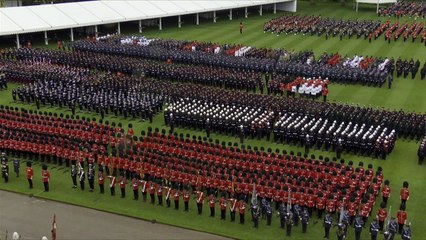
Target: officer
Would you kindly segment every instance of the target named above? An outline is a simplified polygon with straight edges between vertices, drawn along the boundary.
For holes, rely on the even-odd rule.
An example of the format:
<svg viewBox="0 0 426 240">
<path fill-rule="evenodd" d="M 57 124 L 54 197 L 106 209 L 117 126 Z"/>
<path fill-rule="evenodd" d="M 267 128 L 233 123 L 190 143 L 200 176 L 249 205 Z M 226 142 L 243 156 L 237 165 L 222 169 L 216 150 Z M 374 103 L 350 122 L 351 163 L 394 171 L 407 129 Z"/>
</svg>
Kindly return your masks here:
<svg viewBox="0 0 426 240">
<path fill-rule="evenodd" d="M 285 227 L 286 214 L 286 208 L 284 203 L 282 202 L 280 205 L 279 210 L 280 222 L 280 226 L 283 230 Z"/>
<path fill-rule="evenodd" d="M 212 194 L 210 194 L 208 198 L 209 202 L 210 212 L 210 217 L 214 217 L 215 215 L 215 207 L 216 199 L 214 195 Z"/>
<path fill-rule="evenodd" d="M 291 231 L 293 223 L 293 214 L 291 211 L 287 213 L 286 220 L 286 234 L 287 236 L 291 236 Z"/>
<path fill-rule="evenodd" d="M 105 180 L 103 172 L 103 167 L 99 167 L 98 176 L 98 182 L 100 190 L 100 193 L 103 194 L 104 192 L 104 184 Z"/>
<path fill-rule="evenodd" d="M 271 224 L 273 212 L 273 210 L 270 203 L 268 201 L 266 207 L 266 211 L 267 225 L 270 226 Z"/>
<path fill-rule="evenodd" d="M 2 158 L 2 176 L 4 179 L 5 183 L 9 182 L 8 181 L 9 175 L 9 166 L 7 164 L 7 160 L 4 158 Z"/>
<path fill-rule="evenodd" d="M 389 224 L 388 224 L 389 240 L 393 240 L 398 230 L 398 225 L 395 219 L 395 218 L 392 217 L 392 218 Z"/>
<path fill-rule="evenodd" d="M 310 138 L 309 134 L 306 134 L 305 141 L 305 153 L 308 154 L 309 152 L 311 142 L 311 138 Z"/>
<path fill-rule="evenodd" d="M 374 218 L 370 225 L 370 232 L 371 240 L 376 240 L 377 238 L 377 237 L 379 230 L 380 226 L 379 228 L 379 224 L 376 217 L 375 220 Z"/>
<path fill-rule="evenodd" d="M 239 135 L 240 139 L 240 144 L 243 144 L 244 140 L 244 134 L 245 136 L 244 130 L 244 126 L 242 125 L 240 125 Z"/>
<path fill-rule="evenodd" d="M 258 228 L 259 218 L 260 210 L 258 206 L 257 205 L 253 205 L 252 208 L 252 214 L 254 226 L 254 228 L 258 229 L 256 228 Z"/>
<path fill-rule="evenodd" d="M 302 213 L 301 215 L 302 229 L 302 233 L 306 233 L 308 224 L 309 222 L 309 214 L 306 208 L 304 208 Z"/>
<path fill-rule="evenodd" d="M 338 226 L 337 232 L 337 236 L 338 240 L 344 240 L 346 238 L 345 233 L 346 229 L 345 231 L 346 228 L 344 224 L 342 223 L 340 223 L 336 226 Z"/>
<path fill-rule="evenodd" d="M 239 211 L 240 219 L 240 224 L 244 224 L 245 222 L 245 212 L 246 204 L 244 200 L 244 199 L 243 195 L 240 199 L 238 207 Z"/>
<path fill-rule="evenodd" d="M 211 119 L 207 118 L 205 124 L 205 129 L 207 137 L 208 139 L 210 136 L 210 128 L 211 128 L 210 124 L 210 120 Z"/>
<path fill-rule="evenodd" d="M 294 226 L 298 226 L 299 220 L 299 218 L 301 214 L 301 209 L 300 205 L 296 204 L 295 204 L 293 208 L 293 220 Z"/>
<path fill-rule="evenodd" d="M 76 167 L 73 163 L 71 170 L 71 176 L 73 184 L 73 188 L 77 188 L 77 171 L 75 167 Z"/>
<path fill-rule="evenodd" d="M 324 221 L 324 225 L 325 233 L 324 238 L 325 238 L 329 239 L 330 227 L 331 229 L 333 218 L 331 214 L 332 213 L 327 213 L 325 216 Z"/>
<path fill-rule="evenodd" d="M 14 171 L 16 173 L 16 177 L 19 177 L 20 167 L 20 160 L 15 158 L 13 161 Z"/>
<path fill-rule="evenodd" d="M 83 168 L 81 167 L 80 166 L 78 175 L 79 179 L 80 185 L 81 190 L 84 190 L 85 184 L 85 173 Z"/>
<path fill-rule="evenodd" d="M 354 229 L 355 227 L 355 238 L 356 240 L 360 240 L 361 236 L 362 229 L 364 224 L 364 221 L 363 221 L 361 216 L 358 215 L 355 220 Z"/>
<path fill-rule="evenodd" d="M 339 138 L 336 145 L 336 158 L 339 159 L 341 158 L 341 154 L 343 149 L 343 140 L 340 138 Z"/>
<path fill-rule="evenodd" d="M 89 170 L 87 176 L 89 184 L 89 192 L 93 192 L 94 188 L 94 180 L 95 176 L 93 166 L 92 168 L 92 164 L 89 164 Z"/>
</svg>

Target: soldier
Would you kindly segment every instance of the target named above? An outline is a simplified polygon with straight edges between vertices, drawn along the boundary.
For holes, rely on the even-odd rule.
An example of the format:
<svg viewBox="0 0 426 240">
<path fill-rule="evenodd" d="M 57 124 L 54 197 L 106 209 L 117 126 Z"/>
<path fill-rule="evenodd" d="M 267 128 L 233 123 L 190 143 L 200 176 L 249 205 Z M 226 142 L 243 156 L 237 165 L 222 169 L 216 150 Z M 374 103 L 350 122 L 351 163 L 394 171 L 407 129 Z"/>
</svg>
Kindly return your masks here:
<svg viewBox="0 0 426 240">
<path fill-rule="evenodd" d="M 230 204 L 229 207 L 231 219 L 231 222 L 234 222 L 235 220 L 235 214 L 237 203 L 237 199 L 232 196 L 231 197 L 231 198 L 227 200 L 231 203 Z"/>
<path fill-rule="evenodd" d="M 83 167 L 80 167 L 79 169 L 79 173 L 78 175 L 80 184 L 81 190 L 84 190 L 85 184 L 85 173 Z"/>
<path fill-rule="evenodd" d="M 308 224 L 309 222 L 309 214 L 306 208 L 305 207 L 301 215 L 302 229 L 302 233 L 306 233 Z"/>
<path fill-rule="evenodd" d="M 252 205 L 252 219 L 253 217 L 254 228 L 258 229 L 259 217 L 260 211 L 258 206 L 256 205 Z"/>
<path fill-rule="evenodd" d="M 244 224 L 245 222 L 245 210 L 246 204 L 243 197 L 241 197 L 241 198 L 238 205 L 239 212 L 240 218 L 240 224 Z"/>
<path fill-rule="evenodd" d="M 150 181 L 150 185 L 149 189 L 150 199 L 151 204 L 155 204 L 155 186 L 153 181 Z"/>
<path fill-rule="evenodd" d="M 325 233 L 324 238 L 325 238 L 329 239 L 330 227 L 331 229 L 333 218 L 331 214 L 332 213 L 327 213 L 325 216 L 324 221 L 324 225 Z"/>
<path fill-rule="evenodd" d="M 405 205 L 402 205 L 401 203 L 400 209 L 397 213 L 398 225 L 398 233 L 401 234 L 402 234 L 403 228 L 406 223 L 407 215 L 406 211 L 405 210 Z"/>
<path fill-rule="evenodd" d="M 19 177 L 20 165 L 20 160 L 15 158 L 13 161 L 14 171 L 16 173 L 16 177 Z"/>
<path fill-rule="evenodd" d="M 406 224 L 402 232 L 402 240 L 410 240 L 412 235 L 410 226 L 410 222 L 407 226 Z"/>
<path fill-rule="evenodd" d="M 288 213 L 287 211 L 286 222 L 286 235 L 290 237 L 291 235 L 291 231 L 293 223 L 293 214 L 290 210 Z"/>
<path fill-rule="evenodd" d="M 278 212 L 279 210 L 280 222 L 280 226 L 283 230 L 285 227 L 286 212 L 286 208 L 284 203 L 282 202 L 279 207 L 279 208 Z"/>
<path fill-rule="evenodd" d="M 7 160 L 6 158 L 2 158 L 1 162 L 2 164 L 2 179 L 3 177 L 6 184 L 8 182 L 9 174 L 9 166 L 7 164 Z"/>
<path fill-rule="evenodd" d="M 147 197 L 147 181 L 143 180 L 141 180 L 141 191 L 144 203 L 145 201 L 146 203 Z"/>
<path fill-rule="evenodd" d="M 242 125 L 240 125 L 239 135 L 240 139 L 240 144 L 243 144 L 244 140 L 244 134 L 245 136 L 244 130 L 244 126 Z"/>
<path fill-rule="evenodd" d="M 400 195 L 401 205 L 406 206 L 406 203 L 409 199 L 409 189 L 408 191 L 409 183 L 406 181 L 403 182 L 403 187 L 400 191 Z"/>
<path fill-rule="evenodd" d="M 70 167 L 72 167 L 71 170 L 71 176 L 73 184 L 73 188 L 77 188 L 77 171 L 74 164 Z"/>
<path fill-rule="evenodd" d="M 180 195 L 179 190 L 177 184 L 175 184 L 175 186 L 172 192 L 173 198 L 174 200 L 175 210 L 178 210 L 179 209 L 179 205 Z"/>
<path fill-rule="evenodd" d="M 356 240 L 360 240 L 361 236 L 362 229 L 364 225 L 364 221 L 363 221 L 361 216 L 359 214 L 355 219 L 355 225 L 354 223 L 355 233 L 355 238 Z"/>
<path fill-rule="evenodd" d="M 301 214 L 301 208 L 299 204 L 295 204 L 293 208 L 293 220 L 294 226 L 298 226 L 300 214 Z"/>
<path fill-rule="evenodd" d="M 210 128 L 211 128 L 210 124 L 210 120 L 211 119 L 207 118 L 205 124 L 205 129 L 207 138 L 211 137 L 210 136 Z"/>
<path fill-rule="evenodd" d="M 306 134 L 305 141 L 305 154 L 308 154 L 309 152 L 311 141 L 309 134 Z"/>
<path fill-rule="evenodd" d="M 163 188 L 162 184 L 157 184 L 157 191 L 158 205 L 162 206 L 163 204 Z"/>
<path fill-rule="evenodd" d="M 336 158 L 339 159 L 341 158 L 341 154 L 343 147 L 343 140 L 340 138 L 339 138 L 336 145 Z"/>
<path fill-rule="evenodd" d="M 386 208 L 385 210 L 386 205 L 383 201 L 380 205 L 380 209 L 378 211 L 377 217 L 380 231 L 383 231 L 384 224 L 384 220 L 385 221 L 387 217 L 387 213 Z"/>
<path fill-rule="evenodd" d="M 115 193 L 116 177 L 114 176 L 108 176 L 108 177 L 110 181 L 110 191 L 112 197 L 113 195 L 114 197 Z"/>
<path fill-rule="evenodd" d="M 33 187 L 33 177 L 34 173 L 32 167 L 32 163 L 28 161 L 27 160 L 26 166 L 27 166 L 26 170 L 26 174 L 29 185 L 29 188 L 32 189 Z"/>
<path fill-rule="evenodd" d="M 132 184 L 132 188 L 134 196 L 133 200 L 138 200 L 139 195 L 139 191 L 138 191 L 139 189 L 140 181 L 137 177 L 137 174 L 135 173 L 133 173 Z"/>
<path fill-rule="evenodd" d="M 221 220 L 225 220 L 226 218 L 226 213 L 227 203 L 225 199 L 225 194 L 226 193 L 222 192 L 222 195 L 219 201 L 219 202 L 221 209 Z"/>
<path fill-rule="evenodd" d="M 204 192 L 200 190 L 196 191 L 196 200 L 198 212 L 199 216 L 200 214 L 201 216 L 203 207 L 204 199 Z"/>
<path fill-rule="evenodd" d="M 87 175 L 88 180 L 89 184 L 89 192 L 93 192 L 94 190 L 94 184 L 95 178 L 94 180 L 95 176 L 94 170 L 91 163 L 90 165 L 89 163 L 89 171 Z"/>
<path fill-rule="evenodd" d="M 346 228 L 344 224 L 343 223 L 339 223 L 337 226 L 338 228 L 336 234 L 337 232 L 337 236 L 338 240 L 344 240 L 346 238 L 345 233 L 346 229 L 345 231 Z"/>
<path fill-rule="evenodd" d="M 371 240 L 376 240 L 377 238 L 378 233 L 379 229 L 380 228 L 376 217 L 375 220 L 374 218 L 370 225 L 370 232 Z"/>
<path fill-rule="evenodd" d="M 393 240 L 398 230 L 398 225 L 395 219 L 395 218 L 392 217 L 392 218 L 389 224 L 388 224 L 389 240 Z"/>
<path fill-rule="evenodd" d="M 121 198 L 125 198 L 125 187 L 127 183 L 127 181 L 125 177 L 123 172 L 121 172 L 120 175 L 119 184 L 121 192 Z"/>
<path fill-rule="evenodd" d="M 393 79 L 392 75 L 389 75 L 388 78 L 388 89 L 391 89 L 392 85 Z"/>
<path fill-rule="evenodd" d="M 269 227 L 271 224 L 273 212 L 273 210 L 271 206 L 270 202 L 267 202 L 266 208 L 266 212 L 267 224 Z"/>
<path fill-rule="evenodd" d="M 49 191 L 49 187 L 50 173 L 49 173 L 47 165 L 44 164 L 42 167 L 42 181 L 44 185 L 44 192 L 48 192 Z"/>
<path fill-rule="evenodd" d="M 166 202 L 167 209 L 168 207 L 169 209 L 171 205 L 171 201 L 170 198 L 171 200 L 172 189 L 169 185 L 168 187 L 165 187 L 166 193 L 166 198 L 165 196 Z"/>
<path fill-rule="evenodd" d="M 215 215 L 215 207 L 216 199 L 213 194 L 210 194 L 209 199 L 210 215 L 210 217 L 214 217 Z"/>
<path fill-rule="evenodd" d="M 104 168 L 100 167 L 98 173 L 98 185 L 99 183 L 100 193 L 103 194 L 104 192 L 104 181 L 105 181 L 103 173 L 103 169 Z"/>
<path fill-rule="evenodd" d="M 391 190 L 389 184 L 390 186 L 390 182 L 389 180 L 385 180 L 384 183 L 384 185 L 382 189 L 382 193 L 383 203 L 385 204 L 384 207 L 386 207 L 388 198 L 390 197 Z"/>
<path fill-rule="evenodd" d="M 185 208 L 184 211 L 188 211 L 189 209 L 189 208 L 190 192 L 189 192 L 187 187 L 185 187 L 183 194 L 184 204 Z"/>
</svg>

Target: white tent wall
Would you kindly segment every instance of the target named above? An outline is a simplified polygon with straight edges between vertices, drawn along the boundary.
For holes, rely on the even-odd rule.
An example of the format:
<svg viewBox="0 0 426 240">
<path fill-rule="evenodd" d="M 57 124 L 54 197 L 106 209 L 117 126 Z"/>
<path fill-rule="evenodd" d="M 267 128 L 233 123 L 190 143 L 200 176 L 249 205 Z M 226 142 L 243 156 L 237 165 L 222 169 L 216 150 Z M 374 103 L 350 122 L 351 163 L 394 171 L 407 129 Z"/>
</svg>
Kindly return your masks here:
<svg viewBox="0 0 426 240">
<path fill-rule="evenodd" d="M 378 13 L 379 8 L 380 4 L 393 4 L 397 3 L 397 0 L 356 0 L 356 12 L 358 12 L 358 7 L 359 3 L 368 4 L 372 4 L 376 5 L 376 13 Z"/>
</svg>

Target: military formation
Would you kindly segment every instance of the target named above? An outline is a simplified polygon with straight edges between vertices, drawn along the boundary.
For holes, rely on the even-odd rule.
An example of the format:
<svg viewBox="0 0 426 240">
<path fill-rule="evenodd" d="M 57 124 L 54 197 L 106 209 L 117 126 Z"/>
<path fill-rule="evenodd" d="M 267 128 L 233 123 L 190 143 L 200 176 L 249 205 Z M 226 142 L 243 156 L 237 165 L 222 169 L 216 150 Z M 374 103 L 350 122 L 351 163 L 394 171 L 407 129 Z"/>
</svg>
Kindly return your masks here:
<svg viewBox="0 0 426 240">
<path fill-rule="evenodd" d="M 426 7 L 425 3 L 421 2 L 407 1 L 401 1 L 394 4 L 392 4 L 385 8 L 381 7 L 379 10 L 378 15 L 381 16 L 391 16 L 399 18 L 400 17 L 405 16 L 412 17 L 416 18 L 421 17 L 422 19 L 426 17 Z"/>
<path fill-rule="evenodd" d="M 421 141 L 419 146 L 417 154 L 418 158 L 418 162 L 420 165 L 423 164 L 424 159 L 426 155 L 426 134 Z"/>
</svg>

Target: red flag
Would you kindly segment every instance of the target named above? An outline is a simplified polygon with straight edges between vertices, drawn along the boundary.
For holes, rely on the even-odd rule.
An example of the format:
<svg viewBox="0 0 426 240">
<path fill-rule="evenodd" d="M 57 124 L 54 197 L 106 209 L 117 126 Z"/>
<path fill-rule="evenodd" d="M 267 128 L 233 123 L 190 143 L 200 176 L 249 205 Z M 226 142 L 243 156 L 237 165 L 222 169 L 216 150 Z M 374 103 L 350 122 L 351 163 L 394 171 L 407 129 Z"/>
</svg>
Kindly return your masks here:
<svg viewBox="0 0 426 240">
<path fill-rule="evenodd" d="M 51 239 L 54 240 L 56 240 L 56 214 L 54 214 L 52 225 L 52 229 L 51 231 L 52 235 Z"/>
</svg>

